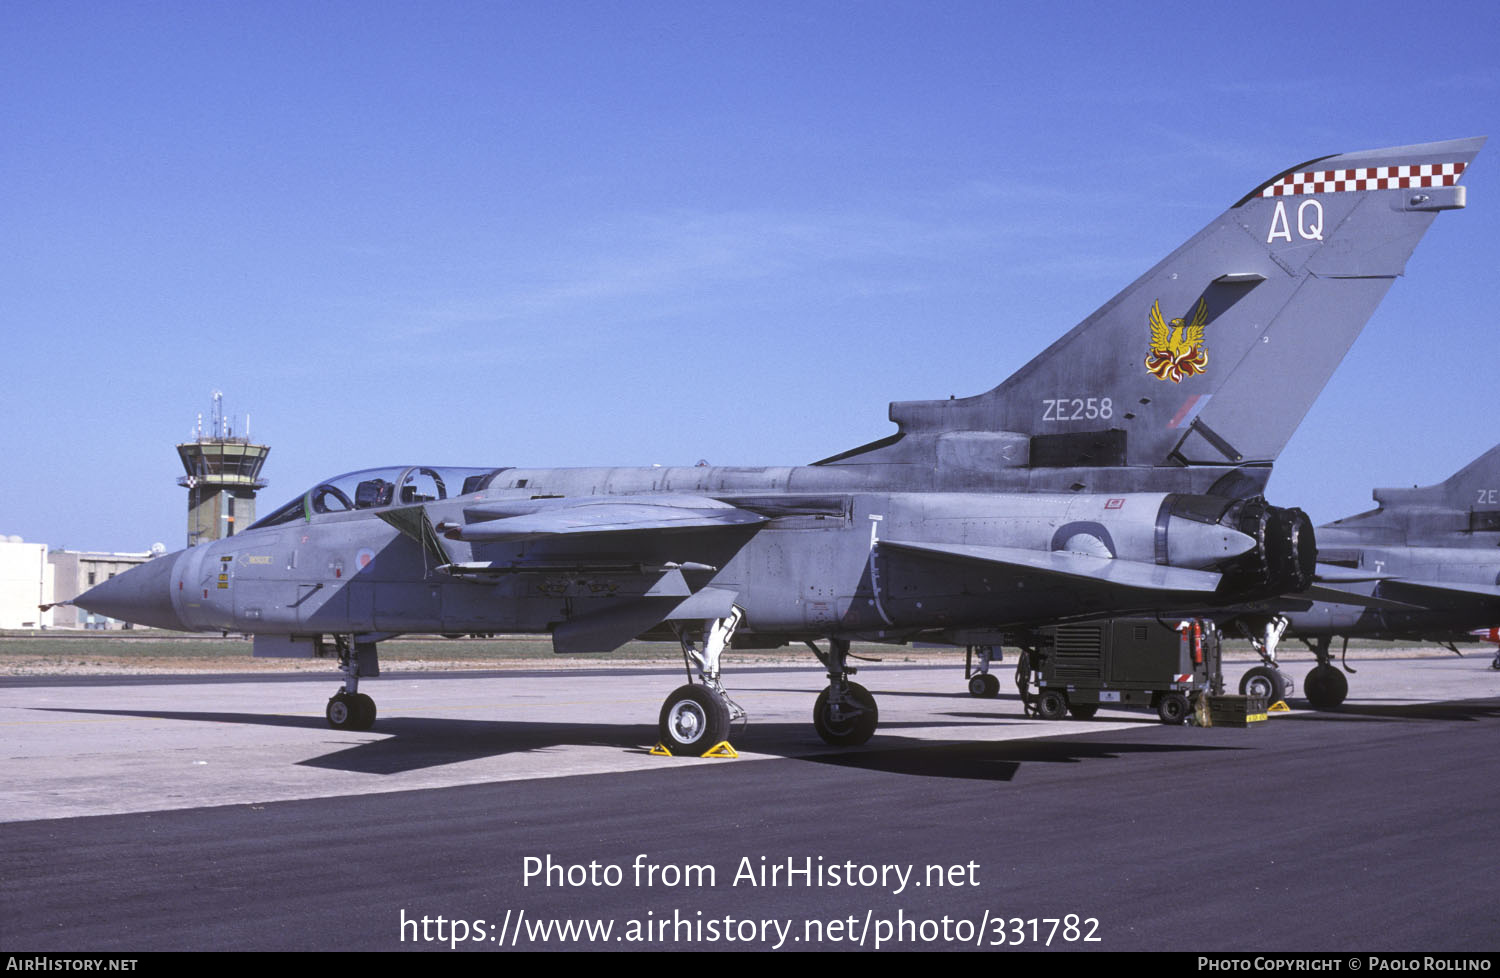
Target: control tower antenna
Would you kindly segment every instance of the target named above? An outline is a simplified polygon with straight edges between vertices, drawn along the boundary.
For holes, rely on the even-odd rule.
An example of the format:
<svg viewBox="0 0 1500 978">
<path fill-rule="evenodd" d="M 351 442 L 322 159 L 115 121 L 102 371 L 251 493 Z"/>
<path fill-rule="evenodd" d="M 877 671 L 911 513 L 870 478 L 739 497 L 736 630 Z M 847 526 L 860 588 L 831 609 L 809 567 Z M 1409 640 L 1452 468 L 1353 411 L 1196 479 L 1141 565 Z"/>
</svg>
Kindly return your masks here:
<svg viewBox="0 0 1500 978">
<path fill-rule="evenodd" d="M 204 433 L 203 416 L 199 414 L 193 440 L 176 446 L 186 473 L 176 481 L 189 491 L 187 541 L 189 546 L 234 535 L 236 527 L 245 528 L 255 521 L 255 494 L 268 484 L 259 474 L 269 451 L 269 446 L 251 443 L 248 437 L 234 437 L 231 421 L 223 412 L 223 393 L 215 389 L 208 433 Z"/>
</svg>

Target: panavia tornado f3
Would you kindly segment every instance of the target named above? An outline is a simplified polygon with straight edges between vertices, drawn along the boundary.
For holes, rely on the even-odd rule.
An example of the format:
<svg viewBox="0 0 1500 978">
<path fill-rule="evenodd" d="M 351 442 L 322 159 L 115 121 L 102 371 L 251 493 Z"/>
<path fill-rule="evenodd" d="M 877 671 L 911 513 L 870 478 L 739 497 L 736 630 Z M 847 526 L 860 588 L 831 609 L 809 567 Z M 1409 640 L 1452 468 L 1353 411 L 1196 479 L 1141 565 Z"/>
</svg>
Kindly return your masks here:
<svg viewBox="0 0 1500 978">
<path fill-rule="evenodd" d="M 90 611 L 154 627 L 252 632 L 257 655 L 337 655 L 345 682 L 326 708 L 333 727 L 368 729 L 376 709 L 358 680 L 378 674 L 377 642 L 400 633 L 550 633 L 556 653 L 607 652 L 636 637 L 676 639 L 698 679 L 669 694 L 659 714 L 661 741 L 673 753 L 704 753 L 744 715 L 720 681 L 725 649 L 805 642 L 826 666 L 830 682 L 814 704 L 814 728 L 831 745 L 863 744 L 877 728 L 878 706 L 847 661 L 851 640 L 991 645 L 1016 626 L 1166 609 L 1217 608 L 1308 589 L 1315 573 L 1314 529 L 1300 510 L 1270 506 L 1261 495 L 1272 463 L 1438 213 L 1465 206 L 1461 177 L 1483 140 L 1469 139 L 1325 157 L 1284 171 L 1262 184 L 997 387 L 976 397 L 892 403 L 895 434 L 810 464 L 769 468 L 450 468 L 417 464 L 358 472 L 320 482 L 238 535 L 164 556 L 99 585 L 75 600 Z"/>
<path fill-rule="evenodd" d="M 1296 596 L 1276 600 L 1273 611 L 1242 614 L 1225 624 L 1238 625 L 1251 636 L 1266 663 L 1246 672 L 1240 690 L 1280 700 L 1292 686 L 1275 660 L 1276 644 L 1284 634 L 1303 640 L 1316 655 L 1318 664 L 1307 674 L 1302 691 L 1311 705 L 1322 710 L 1339 706 L 1348 694 L 1348 680 L 1328 654 L 1333 637 L 1357 637 L 1446 643 L 1473 640 L 1477 631 L 1500 637 L 1500 535 L 1500 448 L 1498 444 L 1441 483 L 1420 487 L 1373 490 L 1377 508 L 1318 527 L 1317 581 L 1323 583 L 1315 598 Z M 1491 665 L 1500 670 L 1499 652 Z"/>
</svg>

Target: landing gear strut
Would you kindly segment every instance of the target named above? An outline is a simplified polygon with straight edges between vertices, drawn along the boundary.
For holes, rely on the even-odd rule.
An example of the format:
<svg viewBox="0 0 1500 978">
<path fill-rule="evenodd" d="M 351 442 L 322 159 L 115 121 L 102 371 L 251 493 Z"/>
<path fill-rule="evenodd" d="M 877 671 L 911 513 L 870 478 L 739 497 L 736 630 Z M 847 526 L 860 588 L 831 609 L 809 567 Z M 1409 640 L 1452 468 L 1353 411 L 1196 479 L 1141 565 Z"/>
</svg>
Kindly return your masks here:
<svg viewBox="0 0 1500 978">
<path fill-rule="evenodd" d="M 685 629 L 678 627 L 677 632 L 690 682 L 673 691 L 666 699 L 659 716 L 659 737 L 661 745 L 673 755 L 701 755 L 727 739 L 733 723 L 747 720 L 747 713 L 727 695 L 721 681 L 721 657 L 743 616 L 743 611 L 735 606 L 727 618 L 705 620 L 703 628 L 701 649 L 695 645 Z M 697 682 L 692 681 L 696 670 Z"/>
<path fill-rule="evenodd" d="M 376 704 L 369 695 L 357 692 L 360 676 L 375 677 L 379 675 L 377 647 L 373 642 L 356 643 L 350 635 L 335 635 L 334 640 L 340 671 L 344 676 L 344 686 L 328 701 L 325 711 L 326 720 L 334 729 L 363 731 L 371 728 L 377 716 Z"/>
<path fill-rule="evenodd" d="M 1285 699 L 1287 694 L 1295 688 L 1289 676 L 1280 670 L 1276 658 L 1276 647 L 1289 624 L 1289 619 L 1282 615 L 1275 615 L 1266 620 L 1262 633 L 1256 636 L 1242 621 L 1239 628 L 1249 639 L 1264 664 L 1247 670 L 1239 684 L 1240 695 L 1265 696 L 1268 706 Z"/>
<path fill-rule="evenodd" d="M 864 687 L 848 679 L 858 671 L 847 664 L 850 645 L 847 639 L 829 638 L 829 652 L 824 652 L 811 642 L 807 643 L 828 671 L 829 685 L 817 698 L 814 709 L 813 722 L 818 735 L 828 744 L 836 746 L 855 746 L 868 742 L 878 726 L 878 707 L 872 694 Z"/>
<path fill-rule="evenodd" d="M 966 647 L 966 675 L 970 695 L 979 698 L 994 698 L 998 696 L 1000 687 L 999 678 L 990 672 L 990 662 L 1003 660 L 1003 654 L 997 654 L 996 646 L 984 645 L 977 646 L 971 645 Z M 979 662 L 977 670 L 972 668 L 971 662 L 977 652 Z"/>
<path fill-rule="evenodd" d="M 1323 636 L 1311 647 L 1319 663 L 1307 674 L 1304 683 L 1304 693 L 1311 706 L 1319 710 L 1331 710 L 1340 706 L 1348 694 L 1348 681 L 1344 672 L 1332 664 L 1329 652 L 1332 636 Z"/>
</svg>

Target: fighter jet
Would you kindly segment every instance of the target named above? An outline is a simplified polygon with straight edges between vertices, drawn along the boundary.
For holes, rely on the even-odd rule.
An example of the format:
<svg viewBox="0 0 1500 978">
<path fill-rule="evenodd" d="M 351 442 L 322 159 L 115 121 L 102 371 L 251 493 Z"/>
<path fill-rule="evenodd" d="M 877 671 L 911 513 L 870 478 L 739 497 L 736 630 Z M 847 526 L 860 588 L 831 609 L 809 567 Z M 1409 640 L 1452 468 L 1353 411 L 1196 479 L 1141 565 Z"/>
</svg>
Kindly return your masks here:
<svg viewBox="0 0 1500 978">
<path fill-rule="evenodd" d="M 877 728 L 878 706 L 849 663 L 850 641 L 994 643 L 1005 627 L 1165 608 L 1223 607 L 1307 588 L 1316 563 L 1312 526 L 1301 510 L 1270 506 L 1261 495 L 1273 461 L 1439 212 L 1465 206 L 1461 177 L 1484 140 L 1469 139 L 1322 157 L 1265 181 L 997 387 L 976 397 L 891 403 L 895 433 L 810 464 L 784 467 L 572 468 L 394 466 L 322 480 L 236 536 L 158 558 L 90 590 L 76 601 L 90 611 L 150 626 L 253 633 L 255 655 L 336 656 L 345 681 L 325 710 L 334 728 L 369 728 L 377 711 L 358 681 L 378 674 L 378 641 L 402 633 L 549 633 L 557 653 L 608 652 L 635 638 L 676 638 L 697 679 L 669 694 L 658 715 L 662 744 L 673 753 L 703 753 L 745 716 L 721 682 L 725 648 L 805 642 L 825 665 L 830 683 L 814 703 L 814 729 L 831 745 L 863 744 Z M 955 356 L 938 336 L 927 355 Z"/>
<path fill-rule="evenodd" d="M 1266 664 L 1247 670 L 1240 689 L 1280 700 L 1292 686 L 1274 659 L 1277 641 L 1285 634 L 1305 641 L 1319 662 L 1306 676 L 1303 693 L 1314 708 L 1329 709 L 1344 702 L 1349 682 L 1328 654 L 1333 637 L 1357 637 L 1446 643 L 1473 640 L 1472 632 L 1500 625 L 1500 448 L 1498 444 L 1441 483 L 1423 487 L 1373 490 L 1376 508 L 1317 528 L 1318 579 L 1330 586 L 1319 594 L 1335 600 L 1281 600 L 1273 611 L 1243 614 L 1226 622 L 1226 627 L 1240 626 L 1254 641 Z M 1337 591 L 1347 592 L 1348 601 L 1337 601 Z M 1499 652 L 1493 665 L 1500 669 Z"/>
</svg>

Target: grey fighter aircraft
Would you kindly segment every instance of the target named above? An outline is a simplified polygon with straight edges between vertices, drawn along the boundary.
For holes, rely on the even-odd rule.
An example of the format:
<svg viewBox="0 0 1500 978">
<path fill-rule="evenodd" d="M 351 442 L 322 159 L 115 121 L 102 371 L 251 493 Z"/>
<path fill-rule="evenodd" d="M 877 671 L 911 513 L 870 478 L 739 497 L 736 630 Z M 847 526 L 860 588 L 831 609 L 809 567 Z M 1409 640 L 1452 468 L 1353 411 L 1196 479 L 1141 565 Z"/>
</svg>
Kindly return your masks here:
<svg viewBox="0 0 1500 978">
<path fill-rule="evenodd" d="M 253 632 L 256 655 L 337 655 L 345 683 L 326 708 L 334 727 L 368 728 L 376 710 L 358 680 L 378 674 L 377 642 L 398 633 L 550 633 L 558 653 L 608 651 L 638 637 L 676 637 L 699 679 L 670 693 L 659 713 L 661 740 L 673 752 L 703 753 L 743 715 L 720 681 L 725 648 L 806 642 L 826 666 L 830 681 L 814 705 L 814 726 L 830 744 L 862 744 L 877 728 L 877 703 L 851 676 L 850 640 L 992 643 L 1009 626 L 1166 608 L 1219 607 L 1306 589 L 1314 572 L 1313 528 L 1301 511 L 1269 506 L 1261 495 L 1271 464 L 1439 212 L 1465 206 L 1461 176 L 1483 142 L 1469 139 L 1324 157 L 1282 172 L 1263 183 L 997 387 L 976 397 L 892 403 L 895 434 L 808 465 L 771 468 L 448 468 L 420 465 L 365 471 L 321 481 L 238 535 L 159 558 L 91 589 L 75 602 L 92 611 L 155 627 Z"/>
<path fill-rule="evenodd" d="M 1348 694 L 1348 680 L 1328 654 L 1333 637 L 1358 637 L 1452 643 L 1473 639 L 1472 631 L 1500 627 L 1500 444 L 1439 484 L 1421 487 L 1373 490 L 1376 508 L 1317 528 L 1318 580 L 1329 586 L 1318 595 L 1331 600 L 1281 599 L 1273 612 L 1241 615 L 1225 625 L 1239 624 L 1251 635 L 1267 664 L 1248 670 L 1240 689 L 1280 700 L 1291 686 L 1275 661 L 1276 642 L 1285 634 L 1302 640 L 1313 650 L 1319 663 L 1306 676 L 1303 693 L 1316 709 L 1337 707 Z M 1335 600 L 1339 590 L 1349 595 L 1345 601 Z M 1500 669 L 1500 653 L 1493 664 Z"/>
</svg>

